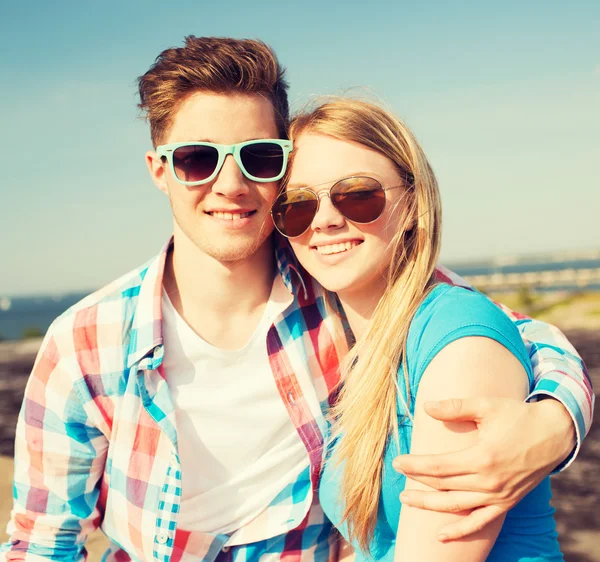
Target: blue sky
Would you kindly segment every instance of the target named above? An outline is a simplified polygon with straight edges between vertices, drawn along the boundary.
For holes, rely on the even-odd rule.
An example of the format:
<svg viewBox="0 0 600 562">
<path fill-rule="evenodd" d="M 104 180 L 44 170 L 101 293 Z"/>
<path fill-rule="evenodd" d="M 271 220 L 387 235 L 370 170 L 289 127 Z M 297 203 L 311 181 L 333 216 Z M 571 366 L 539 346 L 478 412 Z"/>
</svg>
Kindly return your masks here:
<svg viewBox="0 0 600 562">
<path fill-rule="evenodd" d="M 359 2 L 244 0 L 113 1 L 37 0 L 22 3 L 0 0 L 0 77 L 0 150 L 3 157 L 3 177 L 0 186 L 0 296 L 94 289 L 145 261 L 159 250 L 173 227 L 168 201 L 150 182 L 142 156 L 150 146 L 148 128 L 138 114 L 135 82 L 164 48 L 180 45 L 187 34 L 261 38 L 273 47 L 288 70 L 293 108 L 300 108 L 311 96 L 351 91 L 376 97 L 408 122 L 425 148 L 440 181 L 444 208 L 444 238 L 442 256 L 445 262 L 520 253 L 600 247 L 600 3 L 596 1 L 506 0 L 502 2 L 384 1 Z"/>
</svg>

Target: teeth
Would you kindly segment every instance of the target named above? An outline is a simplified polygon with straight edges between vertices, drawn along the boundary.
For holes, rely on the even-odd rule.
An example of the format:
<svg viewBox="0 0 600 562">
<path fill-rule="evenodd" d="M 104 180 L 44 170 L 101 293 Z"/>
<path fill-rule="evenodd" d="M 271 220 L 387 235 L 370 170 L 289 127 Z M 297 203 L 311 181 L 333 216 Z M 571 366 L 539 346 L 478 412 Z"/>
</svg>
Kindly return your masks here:
<svg viewBox="0 0 600 562">
<path fill-rule="evenodd" d="M 317 251 L 322 255 L 327 255 L 341 253 L 349 250 L 359 245 L 361 242 L 355 241 L 348 242 L 329 245 L 316 246 Z"/>
<path fill-rule="evenodd" d="M 250 212 L 242 213 L 215 212 L 212 212 L 211 215 L 216 218 L 228 220 L 239 220 L 243 218 L 249 217 L 251 213 Z"/>
</svg>

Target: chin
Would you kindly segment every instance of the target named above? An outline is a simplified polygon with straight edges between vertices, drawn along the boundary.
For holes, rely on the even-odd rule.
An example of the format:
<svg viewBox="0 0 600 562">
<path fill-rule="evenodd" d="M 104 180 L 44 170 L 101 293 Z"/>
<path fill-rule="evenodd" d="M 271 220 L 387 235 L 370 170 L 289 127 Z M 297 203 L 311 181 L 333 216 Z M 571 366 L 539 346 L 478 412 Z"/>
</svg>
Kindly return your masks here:
<svg viewBox="0 0 600 562">
<path fill-rule="evenodd" d="M 328 291 L 337 293 L 352 290 L 353 283 L 346 278 L 342 278 L 339 275 L 333 276 L 325 274 L 326 275 L 319 275 L 318 272 L 315 274 L 311 274 L 319 283 L 322 286 Z"/>
<path fill-rule="evenodd" d="M 245 243 L 216 245 L 209 248 L 203 248 L 204 251 L 215 259 L 221 262 L 237 262 L 245 260 L 255 255 L 264 242 L 258 243 L 255 241 L 249 241 Z"/>
<path fill-rule="evenodd" d="M 270 238 L 269 233 L 263 232 L 244 233 L 243 235 L 239 233 L 232 233 L 229 235 L 221 235 L 217 237 L 209 236 L 203 233 L 193 239 L 196 246 L 204 253 L 221 262 L 236 262 L 245 260 L 251 257 L 261 249 Z"/>
</svg>

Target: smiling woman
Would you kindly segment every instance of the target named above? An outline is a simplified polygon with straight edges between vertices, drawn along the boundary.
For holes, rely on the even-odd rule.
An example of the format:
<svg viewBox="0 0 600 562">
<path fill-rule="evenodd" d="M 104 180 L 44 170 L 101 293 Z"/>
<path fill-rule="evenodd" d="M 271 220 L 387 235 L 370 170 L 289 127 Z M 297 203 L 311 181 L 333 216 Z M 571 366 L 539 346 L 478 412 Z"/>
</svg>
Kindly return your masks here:
<svg viewBox="0 0 600 562">
<path fill-rule="evenodd" d="M 389 118 L 382 111 L 370 139 L 365 133 L 356 135 L 356 140 L 346 130 L 346 123 L 351 127 L 353 110 L 364 106 L 359 102 L 345 100 L 321 107 L 311 115 L 298 117 L 292 124 L 290 138 L 294 140 L 295 150 L 286 193 L 277 200 L 275 208 L 289 206 L 290 210 L 275 223 L 283 234 L 291 237 L 294 250 L 307 269 L 318 271 L 317 278 L 330 290 L 338 292 L 349 287 L 355 295 L 360 288 L 373 298 L 375 284 L 382 294 L 387 282 L 386 278 L 392 260 L 396 262 L 395 269 L 397 275 L 409 273 L 398 266 L 397 257 L 419 244 L 419 261 L 424 264 L 426 278 L 432 274 L 439 250 L 441 214 L 435 179 L 411 132 L 402 127 L 402 136 L 390 138 L 389 150 L 381 149 L 376 132 L 390 130 Z M 299 227 L 294 206 L 295 198 L 308 199 L 313 201 L 310 212 L 305 212 Z M 415 191 L 415 174 L 408 160 L 412 155 L 419 173 L 419 189 Z M 390 158 L 395 151 L 402 156 L 403 160 Z M 326 115 L 331 121 L 319 120 L 319 115 Z M 428 211 L 418 213 L 417 205 Z M 337 267 L 320 267 L 319 264 L 332 265 Z"/>
<path fill-rule="evenodd" d="M 481 294 L 436 281 L 435 271 L 441 236 L 441 208 L 437 181 L 421 147 L 406 126 L 378 106 L 345 98 L 327 103 L 293 121 L 289 132 L 295 148 L 285 192 L 277 197 L 272 212 L 276 227 L 288 239 L 302 266 L 330 292 L 335 292 L 357 342 L 346 358 L 338 402 L 334 406 L 329 456 L 318 491 L 324 511 L 356 550 L 358 560 L 483 561 L 562 560 L 556 539 L 548 477 L 517 506 L 465 541 L 441 542 L 437 534 L 441 526 L 458 522 L 469 513 L 437 513 L 400 505 L 399 494 L 405 489 L 432 490 L 427 485 L 398 476 L 391 465 L 395 455 L 409 453 L 440 453 L 467 448 L 477 441 L 478 426 L 470 420 L 444 424 L 424 414 L 424 401 L 485 396 L 524 400 L 534 383 L 530 360 L 518 331 L 508 317 Z"/>
</svg>

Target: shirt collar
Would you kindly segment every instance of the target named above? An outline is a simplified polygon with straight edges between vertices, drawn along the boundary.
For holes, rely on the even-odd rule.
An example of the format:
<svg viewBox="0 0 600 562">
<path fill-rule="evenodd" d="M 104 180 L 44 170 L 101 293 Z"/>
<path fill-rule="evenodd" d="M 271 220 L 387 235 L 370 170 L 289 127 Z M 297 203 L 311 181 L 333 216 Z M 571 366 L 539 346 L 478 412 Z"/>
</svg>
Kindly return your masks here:
<svg viewBox="0 0 600 562">
<path fill-rule="evenodd" d="M 139 292 L 132 324 L 127 361 L 128 369 L 143 359 L 147 359 L 141 367 L 155 370 L 161 363 L 164 355 L 162 327 L 162 287 L 167 255 L 173 246 L 173 237 L 171 237 L 159 254 L 140 270 L 141 282 L 139 286 Z M 276 233 L 274 241 L 274 246 L 277 271 L 281 277 L 287 290 L 293 295 L 302 293 L 305 301 L 308 297 L 307 281 L 308 275 L 298 262 L 287 239 Z"/>
<path fill-rule="evenodd" d="M 304 299 L 308 298 L 308 291 L 307 286 L 308 274 L 299 263 L 289 243 L 289 241 L 278 233 L 275 233 L 274 245 L 277 270 L 281 276 L 288 291 L 293 294 L 298 294 L 301 288 Z"/>
<path fill-rule="evenodd" d="M 164 355 L 162 329 L 162 287 L 167 255 L 173 244 L 173 237 L 171 237 L 158 256 L 151 260 L 147 266 L 142 268 L 140 272 L 141 282 L 139 286 L 139 292 L 130 332 L 130 339 L 127 363 L 129 368 L 143 359 L 148 358 L 147 364 L 144 363 L 143 368 L 156 369 L 160 364 Z"/>
</svg>

